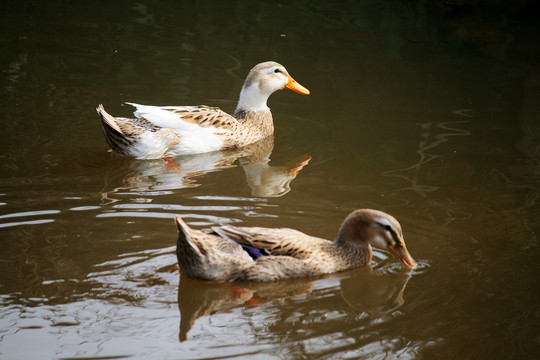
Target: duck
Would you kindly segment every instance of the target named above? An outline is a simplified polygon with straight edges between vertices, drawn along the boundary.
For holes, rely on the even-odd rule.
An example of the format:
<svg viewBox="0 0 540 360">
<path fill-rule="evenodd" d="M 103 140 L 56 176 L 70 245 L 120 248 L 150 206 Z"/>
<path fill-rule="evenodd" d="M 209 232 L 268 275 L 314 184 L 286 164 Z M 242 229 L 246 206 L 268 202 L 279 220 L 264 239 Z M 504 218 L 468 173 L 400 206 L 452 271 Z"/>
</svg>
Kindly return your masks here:
<svg viewBox="0 0 540 360">
<path fill-rule="evenodd" d="M 96 109 L 101 119 L 105 139 L 112 150 L 121 155 L 130 156 L 140 159 L 154 159 L 204 153 L 242 147 L 256 142 L 273 134 L 274 130 L 272 115 L 267 103 L 269 96 L 279 90 L 286 88 L 301 94 L 308 95 L 310 91 L 295 81 L 283 66 L 276 62 L 268 61 L 256 65 L 250 71 L 242 87 L 235 112 L 231 115 L 218 108 L 204 105 L 196 106 L 152 106 L 126 102 L 135 108 L 134 118 L 115 117 L 106 112 L 101 103 Z"/>
<path fill-rule="evenodd" d="M 371 209 L 358 209 L 349 214 L 342 223 L 333 241 L 309 235 L 291 228 L 240 227 L 229 225 L 215 226 L 201 230 L 190 228 L 180 216 L 175 217 L 178 234 L 176 254 L 181 275 L 194 279 L 215 282 L 233 282 L 238 281 L 265 282 L 335 273 L 371 264 L 372 256 L 372 246 L 391 250 L 406 267 L 414 269 L 417 265 L 407 249 L 400 224 L 394 217 L 382 211 Z"/>
</svg>

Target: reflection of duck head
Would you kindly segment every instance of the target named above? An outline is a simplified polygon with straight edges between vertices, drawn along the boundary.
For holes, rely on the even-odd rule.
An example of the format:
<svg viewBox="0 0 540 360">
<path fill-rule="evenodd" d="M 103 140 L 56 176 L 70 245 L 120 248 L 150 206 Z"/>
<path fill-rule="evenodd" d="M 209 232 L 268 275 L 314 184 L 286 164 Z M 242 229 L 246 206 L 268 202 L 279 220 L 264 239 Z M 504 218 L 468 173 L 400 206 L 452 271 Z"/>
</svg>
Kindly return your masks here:
<svg viewBox="0 0 540 360">
<path fill-rule="evenodd" d="M 178 291 L 178 302 L 180 314 L 181 315 L 179 337 L 180 341 L 186 341 L 188 333 L 198 318 L 206 316 L 244 305 L 256 306 L 263 303 L 273 300 L 301 295 L 310 291 L 313 283 L 312 281 L 304 279 L 287 280 L 269 283 L 237 283 L 233 285 L 229 283 L 212 283 L 201 281 L 191 279 L 185 276 L 181 276 Z"/>
<path fill-rule="evenodd" d="M 245 171 L 248 184 L 252 190 L 253 195 L 262 197 L 271 196 L 280 196 L 290 191 L 289 185 L 301 169 L 306 165 L 310 158 L 305 156 L 291 162 L 287 165 L 274 167 L 268 165 L 273 147 L 273 135 L 260 141 L 242 148 L 201 154 L 153 160 L 137 160 L 112 156 L 108 167 L 107 184 L 113 190 L 105 190 L 103 196 L 107 199 L 111 193 L 122 191 L 155 191 L 170 190 L 198 186 L 195 178 L 210 172 L 216 171 L 235 166 L 234 162 L 238 160 Z"/>
<path fill-rule="evenodd" d="M 347 304 L 357 311 L 361 312 L 365 312 L 373 316 L 377 316 L 386 313 L 390 312 L 400 307 L 404 304 L 403 294 L 411 275 L 407 272 L 391 273 L 380 270 L 374 271 L 361 271 L 365 269 L 360 269 L 353 273 L 348 277 L 341 280 L 341 291 L 342 297 Z"/>
<path fill-rule="evenodd" d="M 260 197 L 276 197 L 283 196 L 291 190 L 290 185 L 291 182 L 311 159 L 310 155 L 304 155 L 290 161 L 289 163 L 283 166 L 271 166 L 266 162 L 245 163 L 241 161 L 241 165 L 246 175 L 247 182 L 252 191 L 252 195 Z"/>
</svg>

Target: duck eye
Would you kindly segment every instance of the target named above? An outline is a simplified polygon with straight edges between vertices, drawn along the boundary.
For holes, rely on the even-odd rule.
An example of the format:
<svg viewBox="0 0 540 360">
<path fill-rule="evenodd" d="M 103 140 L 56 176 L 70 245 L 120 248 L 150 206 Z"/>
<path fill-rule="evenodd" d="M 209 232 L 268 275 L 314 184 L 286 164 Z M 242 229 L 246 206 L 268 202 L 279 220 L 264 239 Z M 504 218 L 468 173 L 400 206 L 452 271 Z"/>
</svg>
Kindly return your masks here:
<svg viewBox="0 0 540 360">
<path fill-rule="evenodd" d="M 274 71 L 274 73 L 280 73 L 281 71 L 280 70 L 276 68 Z"/>
</svg>

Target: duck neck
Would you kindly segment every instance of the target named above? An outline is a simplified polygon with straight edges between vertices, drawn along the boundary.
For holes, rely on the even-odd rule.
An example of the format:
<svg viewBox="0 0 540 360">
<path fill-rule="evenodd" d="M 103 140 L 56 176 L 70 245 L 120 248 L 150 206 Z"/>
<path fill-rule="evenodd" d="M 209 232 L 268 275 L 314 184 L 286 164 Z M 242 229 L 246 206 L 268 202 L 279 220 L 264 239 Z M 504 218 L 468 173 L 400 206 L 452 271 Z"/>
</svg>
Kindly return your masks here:
<svg viewBox="0 0 540 360">
<path fill-rule="evenodd" d="M 267 137 L 273 134 L 274 130 L 273 120 L 272 115 L 269 109 L 261 111 L 252 111 L 240 108 L 235 111 L 234 116 L 243 126 L 249 130 L 246 134 L 250 137 L 257 137 L 257 139 L 250 139 L 250 142 L 254 142 Z"/>
<path fill-rule="evenodd" d="M 239 142 L 237 145 L 241 146 L 256 142 L 273 134 L 274 130 L 272 115 L 269 108 L 266 103 L 269 96 L 261 92 L 259 86 L 254 83 L 250 85 L 244 85 L 241 91 L 237 107 L 235 111 L 234 116 L 246 131 L 239 135 Z"/>
<path fill-rule="evenodd" d="M 338 244 L 342 244 L 342 245 L 347 243 L 352 244 L 354 239 L 362 239 L 363 237 L 362 231 L 364 228 L 364 226 L 357 226 L 356 220 L 355 218 L 347 217 L 342 224 L 338 231 L 335 241 Z M 367 243 L 363 241 L 354 241 L 354 244 L 360 247 L 366 248 L 369 247 Z"/>
<path fill-rule="evenodd" d="M 347 237 L 343 237 L 338 235 L 334 241 L 334 245 L 344 247 L 351 248 L 355 249 L 368 250 L 371 252 L 371 245 L 368 243 L 361 241 L 351 241 L 347 240 Z"/>
<path fill-rule="evenodd" d="M 336 239 L 333 244 L 336 250 L 335 250 L 340 260 L 339 266 L 339 270 L 345 270 L 357 267 L 366 265 L 370 263 L 372 258 L 372 252 L 370 244 L 354 243 L 346 241 L 341 241 L 338 239 Z"/>
<path fill-rule="evenodd" d="M 365 226 L 359 226 L 356 222 L 357 219 L 352 218 L 347 218 L 343 223 L 338 232 L 334 244 L 345 251 L 357 254 L 357 258 L 361 261 L 367 263 L 371 260 L 372 251 L 371 246 L 368 242 L 363 240 L 368 236 L 365 232 Z"/>
<path fill-rule="evenodd" d="M 259 86 L 255 83 L 248 85 L 244 85 L 241 90 L 235 114 L 240 111 L 256 112 L 261 111 L 268 111 L 270 110 L 267 105 L 267 100 L 269 95 L 261 93 Z"/>
</svg>

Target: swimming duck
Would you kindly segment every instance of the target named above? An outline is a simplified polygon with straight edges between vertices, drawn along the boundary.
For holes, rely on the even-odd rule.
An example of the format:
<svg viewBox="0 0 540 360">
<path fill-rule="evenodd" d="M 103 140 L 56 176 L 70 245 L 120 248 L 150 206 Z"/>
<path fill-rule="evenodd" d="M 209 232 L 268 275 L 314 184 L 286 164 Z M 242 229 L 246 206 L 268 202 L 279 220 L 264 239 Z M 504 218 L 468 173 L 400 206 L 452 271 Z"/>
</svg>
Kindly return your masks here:
<svg viewBox="0 0 540 360">
<path fill-rule="evenodd" d="M 227 225 L 200 230 L 191 229 L 178 215 L 175 219 L 178 230 L 177 255 L 181 274 L 191 278 L 209 281 L 223 282 L 234 281 L 273 281 L 282 279 L 312 276 L 332 273 L 370 264 L 372 257 L 372 246 L 390 249 L 407 267 L 416 268 L 416 263 L 407 250 L 399 222 L 389 214 L 371 209 L 360 209 L 349 214 L 343 222 L 334 241 L 324 239 L 308 235 L 296 230 L 288 228 L 239 227 Z"/>
<path fill-rule="evenodd" d="M 136 108 L 135 119 L 114 117 L 107 113 L 102 104 L 96 109 L 101 118 L 105 137 L 111 149 L 122 155 L 134 156 L 139 159 L 154 159 L 171 156 L 203 153 L 248 145 L 273 134 L 274 129 L 272 115 L 267 104 L 268 97 L 276 91 L 286 88 L 301 94 L 310 94 L 308 90 L 293 79 L 282 65 L 270 61 L 257 64 L 249 73 L 241 90 L 236 110 L 232 116 L 216 107 L 203 106 L 151 106 L 129 103 Z"/>
</svg>

